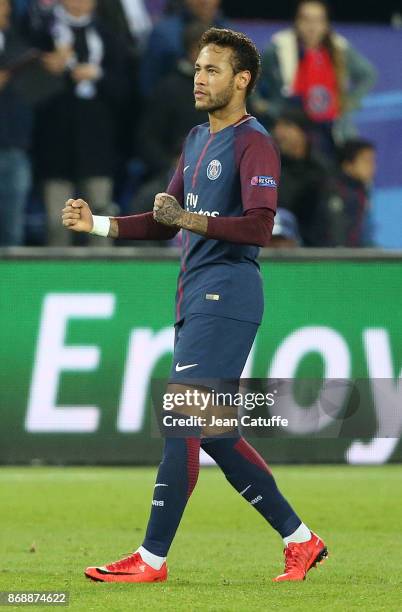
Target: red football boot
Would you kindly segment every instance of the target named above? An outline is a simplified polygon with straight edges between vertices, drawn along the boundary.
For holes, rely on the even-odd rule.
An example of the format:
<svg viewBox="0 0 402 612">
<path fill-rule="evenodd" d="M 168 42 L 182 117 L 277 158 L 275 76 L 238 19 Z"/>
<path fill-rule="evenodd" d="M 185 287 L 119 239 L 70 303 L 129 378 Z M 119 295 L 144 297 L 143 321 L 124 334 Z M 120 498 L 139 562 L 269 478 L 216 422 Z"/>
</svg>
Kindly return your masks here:
<svg viewBox="0 0 402 612">
<path fill-rule="evenodd" d="M 135 583 L 144 582 L 158 582 L 167 580 L 167 566 L 165 561 L 160 570 L 156 570 L 144 562 L 139 552 L 135 552 L 129 556 L 120 560 L 101 567 L 88 567 L 85 571 L 85 576 L 95 581 L 110 582 L 131 582 Z"/>
<path fill-rule="evenodd" d="M 284 550 L 285 558 L 285 566 L 284 573 L 273 579 L 274 582 L 291 581 L 301 581 L 305 579 L 307 573 L 311 568 L 324 561 L 328 556 L 328 551 L 322 539 L 311 531 L 311 539 L 303 543 L 289 543 Z"/>
</svg>

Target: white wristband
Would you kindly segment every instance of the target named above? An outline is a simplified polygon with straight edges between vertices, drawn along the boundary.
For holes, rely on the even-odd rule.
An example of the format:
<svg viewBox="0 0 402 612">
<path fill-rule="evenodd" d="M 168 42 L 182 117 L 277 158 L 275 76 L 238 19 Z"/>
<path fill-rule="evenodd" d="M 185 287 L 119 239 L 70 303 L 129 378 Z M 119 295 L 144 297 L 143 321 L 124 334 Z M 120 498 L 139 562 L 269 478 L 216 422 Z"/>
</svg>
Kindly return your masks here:
<svg viewBox="0 0 402 612">
<path fill-rule="evenodd" d="M 99 216 L 93 215 L 93 227 L 89 234 L 99 235 L 97 236 L 107 237 L 109 234 L 111 222 L 109 217 L 105 216 Z"/>
</svg>

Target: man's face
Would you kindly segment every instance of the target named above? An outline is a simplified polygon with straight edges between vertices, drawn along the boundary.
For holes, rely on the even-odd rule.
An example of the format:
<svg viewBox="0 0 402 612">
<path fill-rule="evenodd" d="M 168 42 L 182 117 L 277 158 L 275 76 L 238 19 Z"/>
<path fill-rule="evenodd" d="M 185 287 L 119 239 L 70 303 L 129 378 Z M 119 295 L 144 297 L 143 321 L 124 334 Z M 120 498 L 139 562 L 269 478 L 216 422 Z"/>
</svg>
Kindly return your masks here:
<svg viewBox="0 0 402 612">
<path fill-rule="evenodd" d="M 195 66 L 194 87 L 195 105 L 196 109 L 208 112 L 213 112 L 226 107 L 233 100 L 234 96 L 241 92 L 244 75 L 248 73 L 240 73 L 235 76 L 231 60 L 233 51 L 231 49 L 219 47 L 211 44 L 203 48 L 199 54 Z"/>
<path fill-rule="evenodd" d="M 319 46 L 329 31 L 329 22 L 325 7 L 313 1 L 301 5 L 295 20 L 296 29 L 303 42 L 308 46 Z"/>
<path fill-rule="evenodd" d="M 279 120 L 276 124 L 273 130 L 273 135 L 280 149 L 281 153 L 290 157 L 296 157 L 296 152 L 305 151 L 307 147 L 307 137 L 304 131 L 296 124 L 286 121 Z"/>
<path fill-rule="evenodd" d="M 91 13 L 94 11 L 96 4 L 96 0 L 62 0 L 63 5 L 67 12 L 71 15 L 75 17 L 82 17 Z"/>
<path fill-rule="evenodd" d="M 207 24 L 211 24 L 214 20 L 217 12 L 220 6 L 220 0 L 186 0 L 186 5 L 188 9 L 195 18 Z"/>
<path fill-rule="evenodd" d="M 11 6 L 9 0 L 0 0 L 0 30 L 8 28 L 11 12 Z"/>
<path fill-rule="evenodd" d="M 374 181 L 376 170 L 376 152 L 371 149 L 364 149 L 358 154 L 353 162 L 347 162 L 342 165 L 345 172 L 354 178 L 368 185 Z"/>
</svg>

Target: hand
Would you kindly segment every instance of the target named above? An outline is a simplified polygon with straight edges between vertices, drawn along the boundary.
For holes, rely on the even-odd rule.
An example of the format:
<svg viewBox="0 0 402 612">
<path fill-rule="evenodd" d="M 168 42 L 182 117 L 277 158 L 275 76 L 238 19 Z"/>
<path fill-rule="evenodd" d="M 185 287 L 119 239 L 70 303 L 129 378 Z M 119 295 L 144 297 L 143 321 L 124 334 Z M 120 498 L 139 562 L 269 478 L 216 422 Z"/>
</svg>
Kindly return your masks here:
<svg viewBox="0 0 402 612">
<path fill-rule="evenodd" d="M 44 53 L 42 56 L 42 62 L 47 71 L 54 75 L 60 75 L 65 71 L 66 67 L 69 57 L 65 51 L 60 50 L 49 53 Z"/>
<path fill-rule="evenodd" d="M 71 230 L 78 232 L 85 232 L 89 233 L 93 227 L 93 219 L 91 211 L 88 204 L 84 200 L 80 199 L 75 200 L 70 198 L 66 203 L 65 207 L 62 211 L 62 222 L 64 226 Z"/>
<path fill-rule="evenodd" d="M 9 81 L 10 77 L 10 75 L 8 71 L 4 70 L 0 70 L 0 91 L 5 88 Z"/>
<path fill-rule="evenodd" d="M 156 195 L 154 204 L 153 215 L 154 219 L 158 222 L 168 226 L 179 226 L 184 216 L 185 212 L 176 199 L 166 193 L 160 193 Z"/>
<path fill-rule="evenodd" d="M 99 67 L 93 64 L 83 63 L 84 64 L 79 64 L 72 70 L 71 74 L 74 81 L 78 83 L 82 81 L 87 81 L 87 80 L 91 81 L 95 80 L 99 77 L 100 71 Z"/>
</svg>

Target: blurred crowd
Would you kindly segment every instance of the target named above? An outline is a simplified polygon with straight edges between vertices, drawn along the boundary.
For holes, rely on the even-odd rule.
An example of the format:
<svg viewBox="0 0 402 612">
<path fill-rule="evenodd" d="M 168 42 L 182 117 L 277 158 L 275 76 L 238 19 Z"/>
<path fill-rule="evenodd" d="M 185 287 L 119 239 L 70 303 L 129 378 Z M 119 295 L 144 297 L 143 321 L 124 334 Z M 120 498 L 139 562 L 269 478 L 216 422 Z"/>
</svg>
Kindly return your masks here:
<svg viewBox="0 0 402 612">
<path fill-rule="evenodd" d="M 142 0 L 0 0 L 0 246 L 35 245 L 101 244 L 98 237 L 84 237 L 67 232 L 60 223 L 60 212 L 68 198 L 78 196 L 88 200 L 95 215 L 135 214 L 152 210 L 155 192 L 164 191 L 173 172 L 186 134 L 195 125 L 208 119 L 193 108 L 193 69 L 200 37 L 209 26 L 225 27 L 226 22 L 219 0 L 179 0 L 168 2 L 162 15 L 153 22 Z M 302 0 L 297 7 L 293 24 L 268 40 L 262 57 L 262 78 L 250 99 L 248 111 L 257 117 L 274 136 L 282 155 L 282 177 L 272 246 L 363 247 L 374 246 L 370 198 L 376 167 L 376 145 L 359 137 L 350 116 L 373 86 L 376 78 L 374 67 L 343 37 L 333 30 L 327 5 L 323 0 Z"/>
</svg>

